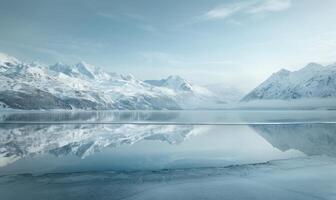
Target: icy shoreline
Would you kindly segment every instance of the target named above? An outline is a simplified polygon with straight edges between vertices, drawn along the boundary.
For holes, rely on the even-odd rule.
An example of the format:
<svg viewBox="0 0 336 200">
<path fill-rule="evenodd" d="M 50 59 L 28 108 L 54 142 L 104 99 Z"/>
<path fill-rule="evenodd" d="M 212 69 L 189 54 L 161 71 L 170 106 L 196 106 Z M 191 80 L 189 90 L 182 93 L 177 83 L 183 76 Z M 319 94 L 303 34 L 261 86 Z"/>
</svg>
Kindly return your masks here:
<svg viewBox="0 0 336 200">
<path fill-rule="evenodd" d="M 91 172 L 56 174 L 48 174 L 35 176 L 28 174 L 5 176 L 0 177 L 0 192 L 5 199 L 47 199 L 52 197 L 52 199 L 306 199 L 336 199 L 336 159 L 325 156 L 313 156 L 313 157 L 271 161 L 265 163 L 242 165 L 236 165 L 228 167 L 218 168 L 178 169 L 170 170 L 122 172 L 111 171 L 109 172 Z"/>
</svg>

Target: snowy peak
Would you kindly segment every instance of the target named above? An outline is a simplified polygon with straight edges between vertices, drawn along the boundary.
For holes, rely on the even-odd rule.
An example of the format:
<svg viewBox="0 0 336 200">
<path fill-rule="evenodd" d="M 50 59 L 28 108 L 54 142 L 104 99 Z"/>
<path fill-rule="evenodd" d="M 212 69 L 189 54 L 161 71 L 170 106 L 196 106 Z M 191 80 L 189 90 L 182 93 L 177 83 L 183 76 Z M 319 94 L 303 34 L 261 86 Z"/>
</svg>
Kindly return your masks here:
<svg viewBox="0 0 336 200">
<path fill-rule="evenodd" d="M 72 66 L 68 65 L 67 65 L 59 62 L 49 67 L 49 69 L 56 72 L 66 74 L 64 75 L 72 76 L 73 72 L 73 70 Z"/>
<path fill-rule="evenodd" d="M 79 73 L 83 75 L 89 79 L 93 79 L 102 81 L 112 79 L 110 78 L 114 75 L 115 77 L 115 74 L 111 73 L 110 75 L 108 72 L 106 72 L 100 68 L 86 63 L 87 62 L 82 61 L 81 62 L 75 65 L 75 67 Z"/>
<path fill-rule="evenodd" d="M 131 74 L 126 74 L 128 75 L 121 75 L 121 78 L 126 81 L 130 81 L 135 80 L 137 79 Z"/>
<path fill-rule="evenodd" d="M 94 79 L 95 77 L 94 69 L 93 69 L 94 67 L 82 61 L 80 62 L 79 63 L 75 65 L 75 69 L 76 69 L 78 73 L 90 79 Z"/>
<path fill-rule="evenodd" d="M 317 63 L 312 62 L 308 64 L 303 68 L 298 71 L 302 71 L 300 72 L 305 71 L 310 71 L 310 72 L 322 70 L 320 69 L 324 68 L 324 66 Z"/>
<path fill-rule="evenodd" d="M 1 65 L 0 78 L 0 106 L 6 108 L 35 110 L 44 109 L 82 109 L 86 110 L 109 109 L 142 109 L 180 109 L 180 107 L 169 93 L 157 88 L 154 89 L 150 86 L 130 75 L 124 76 L 111 73 L 105 72 L 99 68 L 89 65 L 83 62 L 74 65 L 70 65 L 59 63 L 51 66 L 47 66 L 35 64 L 28 64 L 20 62 L 7 56 L 2 55 L 2 61 L 5 65 Z M 10 66 L 6 63 L 9 61 L 14 64 Z"/>
<path fill-rule="evenodd" d="M 4 53 L 1 53 L 0 51 L 0 62 L 1 66 L 3 64 L 9 63 L 18 64 L 19 62 L 19 60 L 15 58 Z"/>
<path fill-rule="evenodd" d="M 185 91 L 189 91 L 189 92 L 193 90 L 193 89 L 190 83 L 184 79 L 179 76 L 175 76 L 170 76 L 166 79 L 165 84 L 165 86 L 171 88 L 175 90 Z"/>
<path fill-rule="evenodd" d="M 277 100 L 285 100 L 303 98 L 319 98 L 336 97 L 336 67 L 333 67 L 333 65 L 324 66 L 316 63 L 310 63 L 301 69 L 293 72 L 283 69 L 274 74 L 252 91 L 243 98 L 242 101 L 259 100 L 264 100 L 268 99 Z"/>
<path fill-rule="evenodd" d="M 92 69 L 91 66 L 90 66 L 84 62 L 81 62 L 77 64 L 73 65 L 69 65 L 58 62 L 54 65 L 50 66 L 49 69 L 56 72 L 65 74 L 66 75 L 73 77 L 80 77 L 90 79 L 94 79 L 95 77 Z"/>
<path fill-rule="evenodd" d="M 1 63 L 5 63 L 0 69 L 0 106 L 6 108 L 35 110 L 36 109 L 84 109 L 88 110 L 107 109 L 119 109 L 138 110 L 155 109 L 159 110 L 164 109 L 184 109 L 213 108 L 219 106 L 227 101 L 225 96 L 216 94 L 205 87 L 190 84 L 188 81 L 178 76 L 170 76 L 164 79 L 156 80 L 142 81 L 131 75 L 120 75 L 113 73 L 109 73 L 99 68 L 83 62 L 73 65 L 58 63 L 48 66 L 37 64 L 27 64 L 19 61 L 6 55 L 2 55 Z"/>
<path fill-rule="evenodd" d="M 283 69 L 279 70 L 279 71 L 274 74 L 281 77 L 288 76 L 290 73 L 290 71 L 285 69 Z"/>
<path fill-rule="evenodd" d="M 9 69 L 9 68 L 14 67 L 14 66 L 19 64 L 20 63 L 19 60 L 6 54 L 0 52 L 0 72 L 2 72 Z"/>
<path fill-rule="evenodd" d="M 105 80 L 110 78 L 110 75 L 99 68 L 88 64 L 82 61 L 74 65 L 70 65 L 64 64 L 59 62 L 49 67 L 49 71 L 50 70 L 54 72 L 61 73 L 68 76 L 78 78 L 82 78 L 88 80 L 98 79 Z"/>
<path fill-rule="evenodd" d="M 192 92 L 193 90 L 193 88 L 191 84 L 187 81 L 179 76 L 175 75 L 172 75 L 168 77 L 169 78 L 158 80 L 146 80 L 145 82 L 152 85 L 160 87 L 165 87 L 173 90 L 177 92 Z"/>
<path fill-rule="evenodd" d="M 209 87 L 201 86 L 194 84 L 193 85 L 184 79 L 179 76 L 170 76 L 165 79 L 157 80 L 150 80 L 144 81 L 147 83 L 157 87 L 172 91 L 173 95 L 174 95 L 176 100 L 182 108 L 189 109 L 200 109 L 219 108 L 226 104 L 230 103 L 234 101 L 238 101 L 241 97 L 241 93 L 237 90 L 233 88 L 228 89 L 228 88 L 223 86 L 223 84 L 219 84 L 215 87 Z"/>
</svg>

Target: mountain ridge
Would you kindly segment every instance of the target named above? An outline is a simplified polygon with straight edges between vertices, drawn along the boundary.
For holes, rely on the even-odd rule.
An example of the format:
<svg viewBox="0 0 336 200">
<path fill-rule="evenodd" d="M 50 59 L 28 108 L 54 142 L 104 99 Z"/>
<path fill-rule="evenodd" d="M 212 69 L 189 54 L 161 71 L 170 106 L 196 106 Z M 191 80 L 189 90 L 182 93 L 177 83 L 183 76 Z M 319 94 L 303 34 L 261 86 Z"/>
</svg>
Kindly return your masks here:
<svg viewBox="0 0 336 200">
<path fill-rule="evenodd" d="M 181 109 L 179 105 L 168 95 L 158 89 L 153 88 L 139 80 L 132 79 L 130 76 L 123 76 L 105 72 L 98 68 L 86 64 L 82 62 L 74 65 L 61 65 L 60 63 L 50 66 L 45 66 L 37 64 L 30 64 L 24 63 L 6 56 L 0 63 L 0 82 L 2 86 L 0 90 L 0 102 L 2 107 L 18 109 L 94 109 L 159 109 Z"/>
<path fill-rule="evenodd" d="M 147 81 L 143 81 L 136 78 L 132 74 L 124 75 L 107 72 L 98 67 L 90 65 L 82 61 L 73 65 L 64 64 L 59 62 L 53 65 L 43 65 L 36 63 L 29 64 L 22 62 L 15 58 L 1 53 L 0 60 L 0 83 L 3 87 L 0 88 L 0 108 L 15 109 L 38 110 L 61 109 L 69 109 L 99 110 L 110 109 L 133 110 L 145 110 L 149 109 L 164 110 L 194 109 L 200 107 L 215 106 L 219 105 L 218 96 L 204 87 L 192 84 L 179 76 L 170 76 L 166 79 Z"/>
<path fill-rule="evenodd" d="M 267 79 L 245 96 L 240 100 L 244 102 L 255 100 L 286 100 L 306 98 L 321 98 L 336 97 L 336 64 L 327 65 L 325 66 L 315 63 L 309 63 L 304 67 L 296 71 L 291 71 L 284 69 L 279 70 L 278 72 L 274 73 Z"/>
</svg>

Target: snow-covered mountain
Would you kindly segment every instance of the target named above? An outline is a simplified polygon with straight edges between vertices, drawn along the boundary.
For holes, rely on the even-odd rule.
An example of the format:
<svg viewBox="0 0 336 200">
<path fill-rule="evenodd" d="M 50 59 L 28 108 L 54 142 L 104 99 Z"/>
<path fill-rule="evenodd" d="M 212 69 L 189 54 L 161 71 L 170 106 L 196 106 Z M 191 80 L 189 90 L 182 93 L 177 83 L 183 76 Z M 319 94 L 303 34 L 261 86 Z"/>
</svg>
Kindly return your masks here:
<svg viewBox="0 0 336 200">
<path fill-rule="evenodd" d="M 145 82 L 154 86 L 163 87 L 165 87 L 173 90 L 176 92 L 191 92 L 194 90 L 191 84 L 190 83 L 179 76 L 175 75 L 176 76 L 169 76 L 168 78 L 159 80 L 146 80 Z"/>
<path fill-rule="evenodd" d="M 223 106 L 223 105 L 234 101 L 238 101 L 241 97 L 241 92 L 233 88 L 229 88 L 222 84 L 217 84 L 206 86 L 202 86 L 191 83 L 184 79 L 179 76 L 175 75 L 176 76 L 170 76 L 165 79 L 157 80 L 149 80 L 143 81 L 156 87 L 164 88 L 172 94 L 178 103 L 180 105 L 184 108 L 190 108 L 188 109 L 197 108 L 217 108 Z"/>
<path fill-rule="evenodd" d="M 170 94 L 158 87 L 154 87 L 137 79 L 130 75 L 125 76 L 106 72 L 98 68 L 82 62 L 75 65 L 67 65 L 59 63 L 51 66 L 45 66 L 37 64 L 27 64 L 4 54 L 0 54 L 0 107 L 19 109 L 179 109 L 181 108 L 172 97 Z"/>
<path fill-rule="evenodd" d="M 261 100 L 271 100 L 269 99 L 278 100 L 284 100 L 306 98 L 323 98 L 336 97 L 336 64 L 324 66 L 315 63 L 311 63 L 301 69 L 293 72 L 283 69 L 274 74 L 252 91 L 243 98 L 242 101 Z"/>
<path fill-rule="evenodd" d="M 161 109 L 202 109 L 223 107 L 224 105 L 233 101 L 237 101 L 241 93 L 237 90 L 222 89 L 225 87 L 205 87 L 193 84 L 179 76 L 169 76 L 167 79 L 142 81 L 131 75 L 123 75 L 107 72 L 97 67 L 88 64 L 84 62 L 72 65 L 57 63 L 51 66 L 47 66 L 36 63 L 26 63 L 5 54 L 0 53 L 0 108 L 27 109 L 27 110 L 50 109 L 83 109 L 87 110 L 108 109 L 126 109 L 130 110 Z"/>
<path fill-rule="evenodd" d="M 0 108 L 26 109 L 30 110 L 43 109 L 84 109 L 88 110 L 107 109 L 126 109 L 130 110 L 159 109 L 179 109 L 212 108 L 224 103 L 219 95 L 203 87 L 192 84 L 178 76 L 170 76 L 166 79 L 142 81 L 131 75 L 121 75 L 114 73 L 106 72 L 99 68 L 83 62 L 74 65 L 70 65 L 59 63 L 49 66 L 33 63 L 25 63 L 18 60 L 5 54 L 0 54 Z"/>
</svg>

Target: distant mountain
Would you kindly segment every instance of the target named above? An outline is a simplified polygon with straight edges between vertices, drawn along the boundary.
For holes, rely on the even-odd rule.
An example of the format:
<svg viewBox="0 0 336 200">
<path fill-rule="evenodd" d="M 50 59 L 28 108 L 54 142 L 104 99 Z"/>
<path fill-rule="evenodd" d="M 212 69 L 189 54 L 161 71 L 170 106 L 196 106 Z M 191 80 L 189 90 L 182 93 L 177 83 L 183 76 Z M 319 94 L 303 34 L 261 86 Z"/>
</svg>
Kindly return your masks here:
<svg viewBox="0 0 336 200">
<path fill-rule="evenodd" d="M 156 86 L 161 87 L 165 87 L 173 90 L 177 92 L 192 92 L 193 90 L 193 88 L 190 83 L 179 76 L 169 76 L 168 78 L 159 80 L 145 80 L 146 83 Z"/>
<path fill-rule="evenodd" d="M 208 108 L 215 108 L 228 101 L 223 99 L 222 93 L 211 91 L 205 87 L 192 84 L 186 80 L 178 76 L 170 76 L 166 79 L 141 81 L 130 75 L 122 75 L 106 72 L 99 68 L 83 62 L 73 65 L 59 63 L 49 66 L 42 65 L 35 63 L 25 63 L 18 60 L 5 54 L 0 54 L 0 83 L 2 87 L 0 89 L 0 108 L 25 109 L 29 110 L 50 109 L 83 109 L 87 110 L 108 109 L 125 109 L 129 110 L 162 109 L 185 109 Z"/>
<path fill-rule="evenodd" d="M 293 72 L 283 69 L 274 74 L 252 91 L 243 98 L 242 101 L 261 100 L 285 100 L 305 98 L 321 98 L 336 97 L 336 64 L 324 66 L 315 63 L 311 63 L 301 69 Z"/>
<path fill-rule="evenodd" d="M 45 66 L 37 64 L 28 64 L 1 53 L 0 58 L 0 107 L 19 109 L 28 109 L 32 110 L 39 109 L 131 109 L 181 109 L 174 99 L 165 91 L 157 87 L 154 87 L 139 80 L 130 75 L 125 76 L 106 72 L 98 68 L 82 62 L 75 65 L 69 65 L 58 63 L 51 66 Z"/>
<path fill-rule="evenodd" d="M 186 80 L 180 77 L 181 76 L 169 76 L 168 78 L 159 80 L 147 80 L 144 82 L 153 86 L 164 89 L 171 94 L 179 105 L 184 108 L 189 109 L 210 107 L 217 103 L 216 101 L 216 97 L 214 94 L 204 87 L 196 85 L 190 83 Z"/>
<path fill-rule="evenodd" d="M 16 58 L 9 56 L 0 52 L 0 72 L 3 72 L 7 70 L 14 65 L 16 65 L 20 63 Z"/>
</svg>

